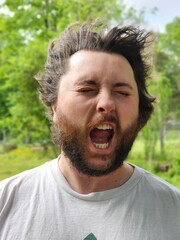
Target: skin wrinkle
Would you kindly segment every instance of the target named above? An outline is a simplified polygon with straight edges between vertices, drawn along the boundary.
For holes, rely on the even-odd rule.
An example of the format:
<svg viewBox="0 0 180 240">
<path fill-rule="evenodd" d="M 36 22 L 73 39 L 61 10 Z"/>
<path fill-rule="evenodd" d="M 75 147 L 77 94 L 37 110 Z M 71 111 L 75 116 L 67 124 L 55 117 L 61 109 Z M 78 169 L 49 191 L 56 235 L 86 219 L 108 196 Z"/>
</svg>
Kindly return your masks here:
<svg viewBox="0 0 180 240">
<path fill-rule="evenodd" d="M 133 117 L 134 120 L 128 120 L 129 124 L 127 124 L 123 119 L 123 124 L 127 127 L 122 126 L 122 119 L 115 114 L 116 110 L 123 116 L 124 114 L 118 106 L 110 105 L 113 111 L 108 113 L 100 111 L 109 106 L 109 93 L 113 96 L 111 102 L 118 101 L 122 94 L 118 95 L 120 90 L 124 92 L 124 88 L 129 90 L 131 95 L 125 96 L 122 95 L 122 100 L 128 107 L 129 103 L 135 114 L 138 104 L 137 88 L 132 70 L 128 62 L 122 57 L 115 55 L 103 53 L 80 51 L 72 56 L 69 61 L 69 69 L 68 71 L 61 81 L 59 96 L 59 103 L 57 100 L 56 109 L 56 126 L 53 131 L 56 135 L 56 143 L 61 147 L 65 157 L 69 159 L 72 165 L 81 173 L 91 176 L 101 176 L 109 174 L 119 168 L 122 164 L 131 148 L 139 129 L 138 119 L 138 115 Z M 116 144 L 112 153 L 108 154 L 101 153 L 89 153 L 86 144 L 91 130 L 97 126 L 104 123 L 115 125 L 113 138 L 116 139 Z M 80 110 L 79 115 L 83 113 L 80 106 L 87 102 L 91 101 L 90 106 L 96 106 L 97 109 L 92 111 L 92 114 L 99 113 L 92 121 L 88 121 L 85 126 L 78 124 L 75 114 L 68 118 L 67 117 L 62 110 L 67 103 L 73 107 L 73 103 L 77 101 L 77 105 L 76 108 Z M 104 162 L 103 166 L 96 163 L 87 162 L 89 158 L 97 158 Z M 102 71 L 107 64 L 115 66 L 115 73 L 111 73 L 110 66 L 107 70 L 106 74 Z M 85 96 L 83 104 L 79 99 L 75 101 L 76 91 L 80 98 Z M 61 89 L 66 89 L 67 93 L 62 98 L 63 91 L 61 94 Z M 86 80 L 91 72 L 91 78 L 96 80 Z M 97 67 L 94 61 L 94 57 L 97 57 Z M 83 61 L 85 68 L 80 71 Z M 113 75 L 117 77 L 112 81 L 110 80 Z M 136 104 L 134 104 L 131 99 L 136 99 Z M 83 111 L 87 112 L 87 108 L 83 107 Z M 74 102 L 70 99 L 74 96 Z M 126 110 L 127 114 L 133 115 Z M 108 97 L 107 102 L 103 102 Z M 97 98 L 97 103 L 93 100 Z M 127 70 L 129 75 L 126 74 Z M 106 59 L 103 62 L 102 59 Z M 115 90 L 110 90 L 115 88 Z M 84 123 L 82 119 L 80 120 Z"/>
</svg>

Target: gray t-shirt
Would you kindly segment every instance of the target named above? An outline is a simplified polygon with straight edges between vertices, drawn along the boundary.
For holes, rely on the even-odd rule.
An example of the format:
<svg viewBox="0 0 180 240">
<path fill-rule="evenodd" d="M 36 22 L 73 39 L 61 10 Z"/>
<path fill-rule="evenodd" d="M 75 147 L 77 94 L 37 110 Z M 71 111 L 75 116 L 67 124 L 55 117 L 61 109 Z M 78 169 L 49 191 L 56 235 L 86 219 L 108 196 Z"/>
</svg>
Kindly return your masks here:
<svg viewBox="0 0 180 240">
<path fill-rule="evenodd" d="M 58 158 L 34 169 L 29 170 L 0 182 L 0 240 L 86 240 L 115 240 L 176 240 L 180 239 L 180 191 L 176 189 L 172 186 L 140 168 L 136 166 L 133 175 L 125 184 L 120 187 L 106 191 L 87 194 L 79 194 L 71 189 L 58 167 Z"/>
</svg>

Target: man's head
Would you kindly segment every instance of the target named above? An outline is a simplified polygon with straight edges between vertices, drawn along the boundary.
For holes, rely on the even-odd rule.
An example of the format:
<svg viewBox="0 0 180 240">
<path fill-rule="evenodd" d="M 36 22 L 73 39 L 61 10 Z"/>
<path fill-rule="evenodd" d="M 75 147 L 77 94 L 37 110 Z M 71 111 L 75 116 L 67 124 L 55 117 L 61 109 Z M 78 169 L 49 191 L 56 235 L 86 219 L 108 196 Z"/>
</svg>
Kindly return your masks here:
<svg viewBox="0 0 180 240">
<path fill-rule="evenodd" d="M 146 60 L 147 60 L 144 53 L 150 42 L 151 34 L 130 26 L 121 28 L 115 27 L 108 32 L 106 28 L 100 27 L 95 24 L 85 24 L 81 26 L 73 25 L 67 28 L 61 36 L 50 43 L 47 60 L 44 71 L 38 80 L 40 85 L 40 96 L 42 101 L 49 110 L 49 117 L 51 118 L 52 114 L 52 110 L 51 106 L 56 102 L 57 98 L 58 85 L 61 80 L 61 78 L 66 71 L 69 58 L 75 53 L 81 50 L 86 50 L 102 52 L 112 53 L 124 56 L 130 64 L 133 70 L 138 89 L 140 101 L 139 107 L 142 123 L 142 127 L 146 124 L 153 110 L 153 105 L 154 99 L 147 93 L 146 82 L 149 77 L 149 73 L 150 67 Z"/>
<path fill-rule="evenodd" d="M 95 31 L 96 26 L 92 24 L 87 24 L 77 28 L 74 26 L 68 28 L 60 38 L 52 42 L 49 49 L 49 53 L 44 72 L 40 80 L 41 90 L 41 98 L 44 104 L 50 108 L 50 116 L 55 124 L 55 142 L 60 145 L 63 151 L 77 169 L 86 174 L 99 176 L 115 170 L 121 165 L 129 152 L 136 136 L 138 132 L 147 122 L 153 110 L 152 102 L 155 100 L 147 93 L 146 84 L 146 80 L 148 76 L 149 67 L 145 61 L 143 53 L 150 34 L 138 30 L 132 27 L 114 28 L 106 33 L 101 30 Z"/>
</svg>

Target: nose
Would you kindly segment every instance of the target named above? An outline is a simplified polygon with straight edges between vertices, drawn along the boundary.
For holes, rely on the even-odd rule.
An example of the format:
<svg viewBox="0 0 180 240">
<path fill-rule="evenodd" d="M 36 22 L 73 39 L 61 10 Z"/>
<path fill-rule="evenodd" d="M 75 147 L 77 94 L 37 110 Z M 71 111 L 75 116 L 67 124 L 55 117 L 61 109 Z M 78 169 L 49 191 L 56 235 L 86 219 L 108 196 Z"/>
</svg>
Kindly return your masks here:
<svg viewBox="0 0 180 240">
<path fill-rule="evenodd" d="M 111 94 L 105 91 L 100 93 L 99 92 L 98 100 L 97 104 L 96 109 L 99 113 L 107 113 L 105 114 L 112 113 L 115 109 L 115 103 L 113 99 L 112 98 Z"/>
</svg>

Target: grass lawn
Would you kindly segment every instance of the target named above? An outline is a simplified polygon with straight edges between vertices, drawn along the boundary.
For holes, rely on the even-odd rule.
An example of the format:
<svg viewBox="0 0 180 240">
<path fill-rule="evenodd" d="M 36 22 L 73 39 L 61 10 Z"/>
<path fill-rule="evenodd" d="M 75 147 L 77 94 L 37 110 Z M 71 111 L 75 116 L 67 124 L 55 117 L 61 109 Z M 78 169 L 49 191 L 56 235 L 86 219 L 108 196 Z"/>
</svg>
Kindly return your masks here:
<svg viewBox="0 0 180 240">
<path fill-rule="evenodd" d="M 167 142 L 165 147 L 166 149 L 166 159 L 161 159 L 158 153 L 159 151 L 157 148 L 157 153 L 155 159 L 150 162 L 144 159 L 143 148 L 143 143 L 140 139 L 136 141 L 132 150 L 129 155 L 127 161 L 133 164 L 135 164 L 159 176 L 169 182 L 175 186 L 180 189 L 180 142 L 177 138 L 173 140 L 172 139 Z M 43 151 L 43 149 L 26 146 L 20 146 L 16 149 L 12 150 L 8 152 L 4 152 L 2 146 L 0 146 L 0 180 L 4 179 L 28 169 L 30 169 L 40 165 L 56 157 L 59 154 L 50 149 L 46 152 Z M 170 165 L 170 169 L 166 172 L 157 171 L 157 165 L 166 163 Z"/>
<path fill-rule="evenodd" d="M 38 147 L 37 148 L 21 146 L 16 149 L 12 150 L 8 152 L 3 152 L 1 147 L 0 156 L 0 180 L 4 179 L 11 176 L 19 173 L 25 170 L 33 168 L 42 164 L 45 162 L 49 161 L 54 158 L 55 158 L 55 155 L 53 151 L 49 150 L 45 153 L 42 149 Z"/>
<path fill-rule="evenodd" d="M 166 141 L 165 144 L 166 157 L 162 159 L 160 155 L 159 144 L 157 144 L 157 147 L 155 157 L 149 162 L 144 158 L 143 149 L 143 144 L 141 140 L 136 141 L 131 152 L 130 153 L 128 158 L 128 162 L 139 166 L 160 177 L 175 186 L 180 189 L 180 140 L 177 136 L 176 138 L 171 138 Z M 157 169 L 160 164 L 168 164 L 170 167 L 168 171 L 166 172 L 162 172 Z"/>
</svg>

